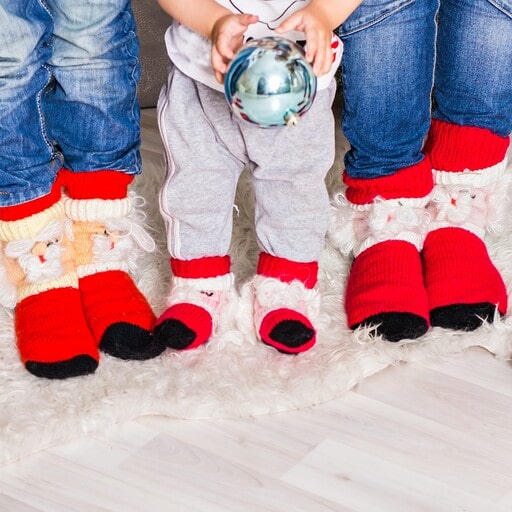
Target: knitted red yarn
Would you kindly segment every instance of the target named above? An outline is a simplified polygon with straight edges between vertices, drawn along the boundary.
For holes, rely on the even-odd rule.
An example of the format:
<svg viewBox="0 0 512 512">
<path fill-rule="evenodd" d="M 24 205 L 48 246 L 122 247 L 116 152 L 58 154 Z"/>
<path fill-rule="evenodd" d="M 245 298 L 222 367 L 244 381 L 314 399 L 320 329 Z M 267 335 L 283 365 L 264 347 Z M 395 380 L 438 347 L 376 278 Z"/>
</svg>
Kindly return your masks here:
<svg viewBox="0 0 512 512">
<path fill-rule="evenodd" d="M 306 351 L 313 347 L 316 342 L 316 332 L 310 320 L 302 313 L 284 306 L 270 311 L 264 316 L 258 329 L 259 336 L 264 343 L 269 345 L 284 353 L 295 354 Z M 312 289 L 317 282 L 318 262 L 297 262 L 264 253 L 260 253 L 256 274 L 263 276 L 278 279 L 283 282 L 290 283 L 295 280 L 299 281 L 308 289 Z"/>
<path fill-rule="evenodd" d="M 163 312 L 156 322 L 155 335 L 163 344 L 177 350 L 194 349 L 208 341 L 213 332 L 214 322 L 210 313 L 204 308 L 196 304 L 186 303 L 177 303 L 172 305 Z M 181 260 L 174 258 L 169 259 L 174 276 L 186 279 L 202 279 L 213 278 L 225 275 L 230 272 L 230 257 L 226 255 L 199 258 L 190 260 Z"/>
<path fill-rule="evenodd" d="M 42 197 L 17 205 L 4 207 L 0 207 L 0 221 L 12 221 L 24 219 L 49 208 L 59 201 L 61 197 L 61 183 L 60 179 L 57 179 L 48 194 Z"/>
<path fill-rule="evenodd" d="M 60 379 L 92 373 L 98 365 L 99 354 L 83 315 L 79 292 L 77 288 L 55 288 L 27 297 L 17 304 L 15 315 L 15 325 L 18 347 L 21 359 L 29 371 L 35 375 L 41 377 Z"/>
<path fill-rule="evenodd" d="M 155 316 L 146 298 L 137 288 L 131 277 L 125 272 L 117 270 L 111 270 L 88 275 L 79 279 L 79 287 L 81 294 L 84 313 L 97 344 L 102 348 L 102 343 L 109 327 L 118 324 L 132 325 L 136 330 L 141 329 L 149 333 L 153 329 L 155 322 Z M 128 338 L 129 329 L 126 334 Z"/>
<path fill-rule="evenodd" d="M 126 359 L 144 360 L 154 357 L 163 351 L 164 347 L 155 343 L 152 333 L 156 318 L 147 300 L 137 287 L 128 273 L 121 270 L 106 270 L 88 274 L 79 278 L 79 289 L 81 294 L 84 312 L 91 331 L 101 350 L 115 357 Z M 134 177 L 123 172 L 111 170 L 102 170 L 87 172 L 74 172 L 64 169 L 59 172 L 59 178 L 69 197 L 74 200 L 79 200 L 85 203 L 89 200 L 122 200 L 128 197 L 128 188 Z M 85 218 L 81 220 L 86 222 L 90 220 Z M 109 219 L 93 219 L 101 221 Z"/>
<path fill-rule="evenodd" d="M 354 260 L 347 284 L 345 303 L 348 325 L 353 328 L 365 323 L 369 318 L 386 313 L 405 313 L 415 315 L 424 320 L 424 325 L 428 325 L 428 307 L 427 296 L 424 289 L 421 260 L 418 250 L 408 242 L 396 240 L 391 240 L 374 245 L 362 253 Z"/>
<path fill-rule="evenodd" d="M 497 306 L 500 313 L 505 314 L 507 310 L 507 292 L 503 281 L 499 273 L 490 260 L 485 243 L 478 237 L 466 230 L 459 228 L 443 228 L 432 232 L 426 237 L 423 253 L 426 286 L 428 293 L 430 310 L 434 311 L 439 308 L 455 305 L 467 305 L 487 303 L 493 306 Z"/>
<path fill-rule="evenodd" d="M 192 279 L 216 277 L 230 272 L 230 258 L 227 254 L 223 256 L 218 256 L 204 257 L 188 260 L 182 260 L 174 258 L 170 259 L 171 270 L 176 277 Z"/>
<path fill-rule="evenodd" d="M 433 181 L 430 162 L 427 157 L 425 159 L 414 165 L 397 170 L 394 174 L 375 178 L 351 178 L 345 171 L 342 175 L 343 181 L 347 187 L 346 194 L 347 199 L 353 204 L 360 205 L 370 204 L 377 196 L 383 199 L 414 198 L 426 197 L 432 189 L 433 185 Z"/>
<path fill-rule="evenodd" d="M 435 119 L 433 119 L 424 150 L 429 157 L 432 164 L 432 169 L 455 172 L 481 170 L 492 166 L 504 160 L 510 141 L 509 137 L 502 137 L 493 133 L 487 129 L 469 126 L 462 126 Z"/>
<path fill-rule="evenodd" d="M 461 227 L 443 228 L 430 232 L 426 239 L 423 253 L 425 280 L 429 298 L 432 324 L 452 329 L 471 330 L 476 328 L 485 320 L 492 320 L 496 307 L 501 314 L 505 314 L 507 307 L 507 294 L 503 280 L 490 258 L 485 244 L 477 235 Z M 447 172 L 476 171 L 481 175 L 488 169 L 504 161 L 509 143 L 509 138 L 499 136 L 486 129 L 475 127 L 457 125 L 434 119 L 425 148 L 436 170 Z M 471 175 L 467 184 L 471 186 Z"/>
<path fill-rule="evenodd" d="M 135 177 L 120 171 L 106 170 L 102 170 L 86 172 L 77 172 L 66 169 L 61 169 L 59 173 L 59 181 L 71 198 L 83 200 L 86 199 L 105 199 L 109 200 L 116 199 L 124 199 L 127 195 L 128 187 Z"/>
<path fill-rule="evenodd" d="M 346 290 L 345 306 L 349 327 L 354 329 L 360 326 L 375 327 L 375 332 L 389 341 L 397 341 L 407 338 L 416 338 L 427 332 L 429 325 L 427 296 L 423 281 L 421 261 L 419 251 L 411 242 L 390 239 L 377 243 L 357 255 L 351 268 Z M 417 164 L 399 170 L 393 175 L 370 179 L 352 179 L 345 171 L 343 179 L 347 186 L 346 197 L 351 203 L 359 205 L 371 204 L 376 197 L 388 200 L 404 198 L 424 198 L 431 192 L 433 185 L 432 171 L 429 160 L 425 158 Z"/>
</svg>

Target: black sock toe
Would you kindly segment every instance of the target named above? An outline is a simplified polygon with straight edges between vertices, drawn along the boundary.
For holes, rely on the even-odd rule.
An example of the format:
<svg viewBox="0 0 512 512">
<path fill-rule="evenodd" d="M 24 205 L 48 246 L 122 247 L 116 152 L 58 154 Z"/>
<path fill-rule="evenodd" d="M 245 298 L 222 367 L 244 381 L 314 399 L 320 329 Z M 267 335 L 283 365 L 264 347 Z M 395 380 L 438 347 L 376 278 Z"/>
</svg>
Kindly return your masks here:
<svg viewBox="0 0 512 512">
<path fill-rule="evenodd" d="M 119 322 L 109 326 L 103 335 L 99 346 L 100 350 L 114 357 L 126 360 L 145 360 L 153 358 L 159 355 L 167 348 L 147 330 L 133 324 L 123 322 Z"/>
<path fill-rule="evenodd" d="M 68 360 L 56 362 L 43 362 L 27 361 L 25 364 L 26 369 L 35 376 L 50 379 L 63 379 L 85 375 L 94 373 L 98 366 L 98 361 L 92 357 L 87 355 L 79 355 Z"/>
<path fill-rule="evenodd" d="M 492 321 L 496 310 L 496 306 L 490 303 L 483 302 L 474 304 L 457 304 L 436 308 L 431 311 L 430 316 L 432 325 L 454 330 L 471 331 L 476 329 L 482 325 L 485 321 Z"/>
<path fill-rule="evenodd" d="M 386 340 L 392 342 L 397 342 L 404 339 L 415 339 L 423 335 L 427 332 L 429 327 L 426 319 L 418 315 L 411 313 L 383 313 L 371 316 L 359 324 L 352 326 L 352 330 L 361 327 L 373 327 L 376 334 L 380 335 Z"/>
<path fill-rule="evenodd" d="M 314 330 L 308 327 L 301 322 L 296 320 L 284 320 L 277 323 L 272 329 L 269 334 L 271 339 L 283 345 L 293 348 L 297 348 L 303 346 L 311 340 L 315 334 Z"/>
<path fill-rule="evenodd" d="M 154 333 L 155 338 L 162 344 L 176 350 L 183 350 L 190 346 L 195 341 L 197 334 L 180 320 L 171 318 L 165 320 L 156 326 Z"/>
</svg>

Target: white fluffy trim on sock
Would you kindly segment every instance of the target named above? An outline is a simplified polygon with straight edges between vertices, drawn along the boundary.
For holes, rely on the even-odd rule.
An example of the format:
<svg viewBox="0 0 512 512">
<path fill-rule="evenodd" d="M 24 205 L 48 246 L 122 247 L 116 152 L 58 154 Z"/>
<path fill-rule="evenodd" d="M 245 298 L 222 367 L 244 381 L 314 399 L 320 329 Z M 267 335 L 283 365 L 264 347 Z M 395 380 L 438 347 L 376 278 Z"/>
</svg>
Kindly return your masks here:
<svg viewBox="0 0 512 512">
<path fill-rule="evenodd" d="M 266 314 L 273 310 L 284 308 L 291 309 L 300 313 L 307 317 L 314 327 L 318 330 L 318 323 L 324 323 L 326 319 L 321 320 L 321 295 L 316 288 L 308 289 L 299 281 L 293 281 L 289 283 L 284 283 L 278 279 L 256 275 L 242 287 L 240 302 L 240 307 L 237 317 L 238 327 L 247 339 L 256 339 L 262 321 Z"/>
<path fill-rule="evenodd" d="M 221 316 L 224 312 L 229 304 L 236 302 L 236 292 L 234 288 L 234 273 L 230 273 L 216 277 L 192 279 L 173 276 L 171 279 L 171 292 L 167 300 L 167 307 L 177 304 L 184 303 L 190 303 L 204 308 L 212 317 L 215 330 Z"/>
<path fill-rule="evenodd" d="M 372 203 L 364 205 L 356 205 L 349 202 L 344 193 L 340 192 L 333 197 L 331 222 L 328 235 L 334 246 L 338 248 L 343 254 L 348 255 L 352 252 L 355 257 L 370 247 L 384 241 L 391 240 L 402 240 L 411 243 L 420 251 L 426 235 L 430 218 L 425 208 L 430 196 L 419 198 L 384 199 L 376 197 Z"/>
<path fill-rule="evenodd" d="M 431 200 L 427 208 L 432 218 L 429 231 L 447 227 L 458 227 L 468 230 L 483 239 L 487 233 L 495 236 L 503 233 L 508 222 L 511 203 L 510 189 L 512 181 L 512 167 L 506 168 L 506 162 L 504 161 L 497 165 L 483 170 L 471 172 L 454 172 L 434 171 L 436 184 L 432 193 Z"/>
</svg>

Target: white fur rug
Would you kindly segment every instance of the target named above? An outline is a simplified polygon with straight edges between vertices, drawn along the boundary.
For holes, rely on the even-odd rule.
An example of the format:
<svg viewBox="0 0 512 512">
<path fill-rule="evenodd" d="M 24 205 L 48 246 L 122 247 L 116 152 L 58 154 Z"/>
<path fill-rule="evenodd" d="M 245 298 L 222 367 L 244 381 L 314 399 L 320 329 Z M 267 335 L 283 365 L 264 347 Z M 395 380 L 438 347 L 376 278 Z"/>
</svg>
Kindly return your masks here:
<svg viewBox="0 0 512 512">
<path fill-rule="evenodd" d="M 346 326 L 342 300 L 349 263 L 328 244 L 322 257 L 320 283 L 323 299 L 322 320 L 317 345 L 310 352 L 297 356 L 282 355 L 260 343 L 249 333 L 242 333 L 235 328 L 234 315 L 227 317 L 216 336 L 206 345 L 194 351 L 176 353 L 169 350 L 154 360 L 143 362 L 123 362 L 104 355 L 95 375 L 62 381 L 50 381 L 33 377 L 21 366 L 15 346 L 11 311 L 0 309 L 0 465 L 86 433 L 97 432 L 112 424 L 147 414 L 196 419 L 245 417 L 306 407 L 340 396 L 363 379 L 390 365 L 442 357 L 471 346 L 481 346 L 503 359 L 512 355 L 512 314 L 469 334 L 434 329 L 418 342 L 393 344 L 368 337 L 366 332 L 351 333 Z M 163 173 L 161 167 L 146 161 L 144 174 L 137 183 L 137 192 L 147 199 L 148 224 L 153 227 L 159 249 L 143 261 L 138 283 L 158 313 L 162 312 L 169 276 L 163 225 L 157 213 L 157 192 Z M 252 193 L 245 173 L 240 183 L 232 251 L 233 267 L 239 286 L 250 277 L 254 269 L 258 251 L 252 225 Z M 508 285 L 512 291 L 512 234 L 509 230 L 506 236 L 492 243 L 491 252 Z M 328 185 L 332 192 L 339 188 L 340 161 L 329 174 Z M 236 314 L 248 314 L 243 308 Z"/>
</svg>

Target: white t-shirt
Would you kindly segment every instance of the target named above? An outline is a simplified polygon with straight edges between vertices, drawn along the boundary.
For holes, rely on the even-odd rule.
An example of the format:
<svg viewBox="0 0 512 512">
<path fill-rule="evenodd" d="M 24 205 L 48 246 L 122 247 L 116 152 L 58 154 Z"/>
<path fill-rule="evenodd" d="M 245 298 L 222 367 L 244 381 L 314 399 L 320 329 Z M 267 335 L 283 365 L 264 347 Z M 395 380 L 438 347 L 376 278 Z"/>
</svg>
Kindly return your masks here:
<svg viewBox="0 0 512 512">
<path fill-rule="evenodd" d="M 211 42 L 178 22 L 174 20 L 165 35 L 166 48 L 171 61 L 185 74 L 212 88 L 223 91 L 223 87 L 215 78 L 211 64 Z M 221 5 L 235 13 L 248 13 L 258 15 L 260 20 L 255 24 L 250 25 L 244 36 L 246 40 L 274 35 L 274 29 L 293 13 L 308 4 L 310 0 L 215 0 Z M 328 87 L 340 63 L 342 51 L 342 42 L 333 32 L 331 44 L 333 55 L 333 62 L 330 72 L 318 78 L 317 85 L 318 90 Z M 304 33 L 295 31 L 279 35 L 293 41 L 305 41 Z"/>
</svg>

